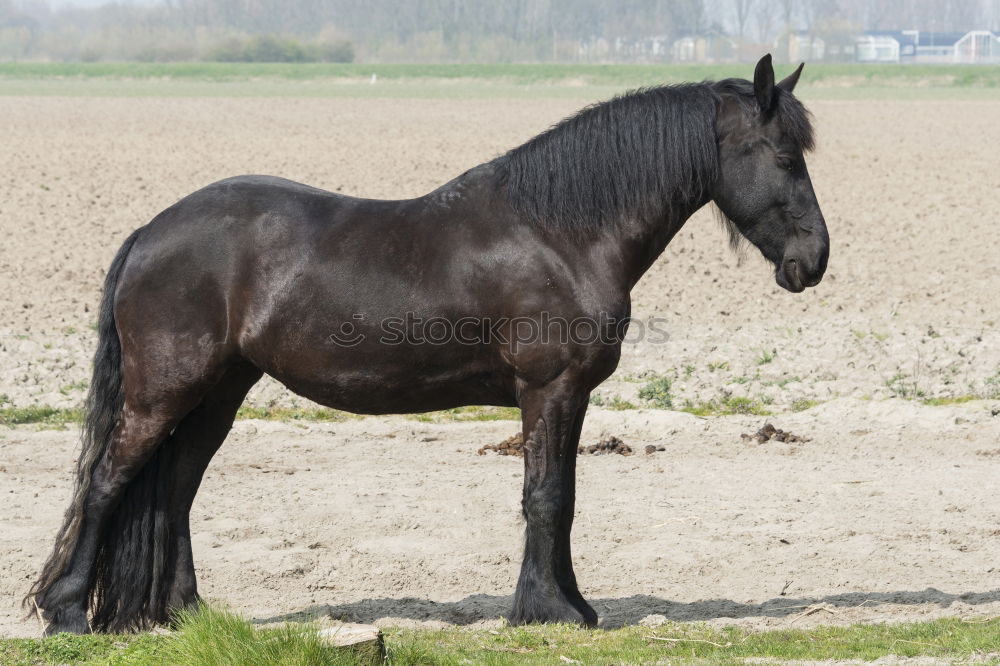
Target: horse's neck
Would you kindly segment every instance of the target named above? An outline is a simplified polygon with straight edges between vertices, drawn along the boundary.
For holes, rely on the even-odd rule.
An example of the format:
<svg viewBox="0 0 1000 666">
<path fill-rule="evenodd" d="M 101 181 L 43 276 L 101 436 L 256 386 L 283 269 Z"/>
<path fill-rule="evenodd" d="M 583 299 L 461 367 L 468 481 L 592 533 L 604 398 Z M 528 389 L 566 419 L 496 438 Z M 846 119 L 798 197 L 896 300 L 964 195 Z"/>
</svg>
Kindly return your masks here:
<svg viewBox="0 0 1000 666">
<path fill-rule="evenodd" d="M 663 252 L 668 244 L 691 216 L 711 199 L 706 195 L 702 200 L 678 206 L 658 219 L 640 220 L 625 220 L 605 231 L 593 241 L 604 250 L 598 254 L 611 264 L 610 268 L 620 275 L 623 285 L 630 291 Z"/>
</svg>

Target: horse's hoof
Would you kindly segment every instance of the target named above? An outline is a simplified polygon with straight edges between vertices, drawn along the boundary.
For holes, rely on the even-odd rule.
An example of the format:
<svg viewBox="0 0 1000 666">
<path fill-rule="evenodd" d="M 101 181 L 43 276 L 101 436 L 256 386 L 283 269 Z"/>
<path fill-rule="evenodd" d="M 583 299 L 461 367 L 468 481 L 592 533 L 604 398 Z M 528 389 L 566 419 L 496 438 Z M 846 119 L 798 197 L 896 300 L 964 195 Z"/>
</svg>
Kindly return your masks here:
<svg viewBox="0 0 1000 666">
<path fill-rule="evenodd" d="M 583 625 L 589 627 L 595 627 L 598 622 L 598 616 L 596 612 L 587 602 L 576 588 L 568 590 L 563 587 L 563 591 L 569 602 L 584 618 Z"/>
<path fill-rule="evenodd" d="M 45 613 L 43 617 L 49 621 L 44 631 L 44 636 L 52 636 L 60 633 L 83 634 L 89 634 L 91 631 L 85 612 L 77 611 L 60 611 L 55 613 Z"/>
<path fill-rule="evenodd" d="M 581 598 L 578 605 L 570 603 L 566 598 L 534 600 L 519 603 L 515 602 L 515 607 L 508 618 L 511 625 L 515 626 L 538 623 L 560 623 L 577 624 L 588 627 L 596 626 L 598 618 L 596 612 Z"/>
<path fill-rule="evenodd" d="M 595 610 L 581 597 L 573 604 L 583 618 L 582 624 L 587 627 L 596 627 L 598 623 L 598 616 Z"/>
</svg>

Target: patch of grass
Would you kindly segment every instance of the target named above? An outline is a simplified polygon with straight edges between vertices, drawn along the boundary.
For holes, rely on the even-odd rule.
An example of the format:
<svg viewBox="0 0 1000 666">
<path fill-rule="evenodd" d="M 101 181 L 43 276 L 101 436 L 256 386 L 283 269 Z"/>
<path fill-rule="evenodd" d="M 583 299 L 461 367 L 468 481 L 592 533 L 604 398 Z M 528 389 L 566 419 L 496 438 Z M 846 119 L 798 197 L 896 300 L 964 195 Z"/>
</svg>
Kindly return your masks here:
<svg viewBox="0 0 1000 666">
<path fill-rule="evenodd" d="M 614 395 L 604 406 L 607 408 L 613 410 L 620 411 L 637 409 L 636 405 L 624 399 L 617 395 Z"/>
<path fill-rule="evenodd" d="M 707 366 L 710 372 L 714 372 L 718 370 L 725 370 L 729 369 L 730 365 L 729 361 L 717 361 L 713 362 L 709 362 Z"/>
<path fill-rule="evenodd" d="M 1000 369 L 995 374 L 984 381 L 984 388 L 983 397 L 987 399 L 993 399 L 1000 400 Z"/>
<path fill-rule="evenodd" d="M 623 399 L 618 394 L 610 398 L 605 398 L 600 395 L 595 394 L 590 397 L 589 402 L 590 406 L 600 407 L 612 410 L 620 411 L 637 409 L 636 405 L 628 401 Z"/>
<path fill-rule="evenodd" d="M 243 405 L 237 412 L 237 419 L 252 419 L 282 421 L 340 422 L 355 419 L 360 417 L 350 413 L 321 407 L 293 408 L 273 406 L 261 407 Z"/>
<path fill-rule="evenodd" d="M 776 350 L 761 350 L 760 354 L 757 356 L 756 360 L 758 365 L 762 365 L 772 363 L 777 354 Z"/>
<path fill-rule="evenodd" d="M 470 406 L 438 411 L 406 415 L 411 419 L 423 422 L 439 423 L 448 422 L 493 421 L 505 421 L 509 420 L 520 421 L 520 409 L 516 407 Z"/>
<path fill-rule="evenodd" d="M 167 642 L 165 637 L 146 634 L 120 636 L 112 635 L 96 635 L 80 636 L 68 634 L 61 634 L 44 639 L 0 639 L 0 663 L 12 666 L 80 664 L 110 666 L 135 666 L 164 663 Z"/>
<path fill-rule="evenodd" d="M 502 628 L 498 630 L 455 628 L 437 630 L 391 629 L 384 632 L 389 666 L 414 666 L 418 664 L 490 664 L 495 666 L 567 663 L 569 659 L 583 664 L 652 663 L 741 663 L 748 659 L 811 661 L 925 656 L 941 660 L 981 658 L 986 662 L 1000 653 L 1000 618 L 970 622 L 955 618 L 918 623 L 859 625 L 759 632 L 739 627 L 712 628 L 706 625 L 671 623 L 654 629 L 638 626 L 610 630 L 584 629 L 569 625 L 540 625 Z M 188 666 L 214 666 L 280 664 L 303 666 L 350 665 L 365 666 L 378 663 L 372 654 L 324 647 L 316 637 L 314 624 L 287 625 L 276 629 L 256 629 L 238 615 L 205 607 L 197 612 L 181 613 L 177 632 L 170 635 L 94 636 L 61 635 L 44 639 L 0 639 L 0 663 L 17 665 L 94 664 L 184 664 Z"/>
<path fill-rule="evenodd" d="M 922 400 L 926 397 L 926 393 L 920 388 L 915 380 L 909 380 L 905 374 L 898 373 L 886 381 L 885 385 L 895 397 L 909 400 L 918 399 Z"/>
<path fill-rule="evenodd" d="M 652 379 L 639 389 L 638 395 L 640 399 L 645 401 L 652 406 L 659 409 L 673 409 L 673 404 L 672 397 L 670 392 L 672 383 L 668 377 L 664 376 L 659 376 Z"/>
<path fill-rule="evenodd" d="M 799 398 L 792 402 L 790 407 L 793 412 L 799 412 L 804 411 L 821 404 L 821 401 L 803 398 Z"/>
<path fill-rule="evenodd" d="M 961 404 L 979 399 L 979 396 L 969 395 L 964 396 L 948 397 L 925 398 L 921 401 L 923 405 L 936 406 L 943 406 Z"/>
<path fill-rule="evenodd" d="M 730 396 L 717 400 L 710 400 L 705 402 L 695 403 L 687 401 L 681 410 L 698 416 L 750 415 L 758 415 L 765 416 L 773 413 L 765 407 L 770 401 L 745 397 Z"/>
<path fill-rule="evenodd" d="M 83 421 L 83 411 L 78 408 L 58 408 L 43 406 L 30 406 L 28 407 L 6 407 L 0 408 L 0 425 L 9 425 L 38 424 L 53 427 L 62 427 L 68 424 Z"/>
<path fill-rule="evenodd" d="M 88 387 L 88 382 L 85 380 L 80 380 L 60 387 L 59 392 L 64 395 L 68 395 L 72 392 L 77 391 L 85 391 Z"/>
</svg>

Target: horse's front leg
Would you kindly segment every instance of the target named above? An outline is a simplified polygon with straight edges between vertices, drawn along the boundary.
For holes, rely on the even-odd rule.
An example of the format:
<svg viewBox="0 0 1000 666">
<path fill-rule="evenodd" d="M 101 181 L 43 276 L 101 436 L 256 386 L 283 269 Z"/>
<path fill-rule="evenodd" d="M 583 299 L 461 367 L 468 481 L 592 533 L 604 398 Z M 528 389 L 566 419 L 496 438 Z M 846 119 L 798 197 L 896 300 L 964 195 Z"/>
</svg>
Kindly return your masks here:
<svg viewBox="0 0 1000 666">
<path fill-rule="evenodd" d="M 574 389 L 549 388 L 523 395 L 521 401 L 525 458 L 525 475 L 522 504 L 526 525 L 525 552 L 510 619 L 512 625 L 539 622 L 570 622 L 594 626 L 598 616 L 579 593 L 571 561 L 570 536 L 574 514 L 575 492 L 575 464 L 580 433 L 587 405 L 588 394 Z"/>
</svg>

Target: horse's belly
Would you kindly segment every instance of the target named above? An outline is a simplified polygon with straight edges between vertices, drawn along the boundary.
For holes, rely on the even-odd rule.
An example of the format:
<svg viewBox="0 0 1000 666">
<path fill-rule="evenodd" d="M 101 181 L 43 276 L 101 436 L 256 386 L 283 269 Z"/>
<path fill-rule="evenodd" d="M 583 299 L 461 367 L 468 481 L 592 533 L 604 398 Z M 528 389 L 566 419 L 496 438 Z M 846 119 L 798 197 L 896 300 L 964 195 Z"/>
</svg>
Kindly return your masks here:
<svg viewBox="0 0 1000 666">
<path fill-rule="evenodd" d="M 355 348 L 322 349 L 277 347 L 265 358 L 250 358 L 256 365 L 299 395 L 329 407 L 355 413 L 376 414 L 423 412 L 479 404 L 510 406 L 515 404 L 513 370 L 486 352 L 472 353 L 467 347 L 450 347 L 431 350 L 424 348 L 391 348 L 387 349 Z"/>
<path fill-rule="evenodd" d="M 441 410 L 470 405 L 487 405 L 512 406 L 516 404 L 512 390 L 491 378 L 472 378 L 462 381 L 429 381 L 416 378 L 411 381 L 381 381 L 364 378 L 337 378 L 323 383 L 305 382 L 300 379 L 278 379 L 296 393 L 327 407 L 360 414 L 378 414 L 411 413 Z"/>
</svg>

